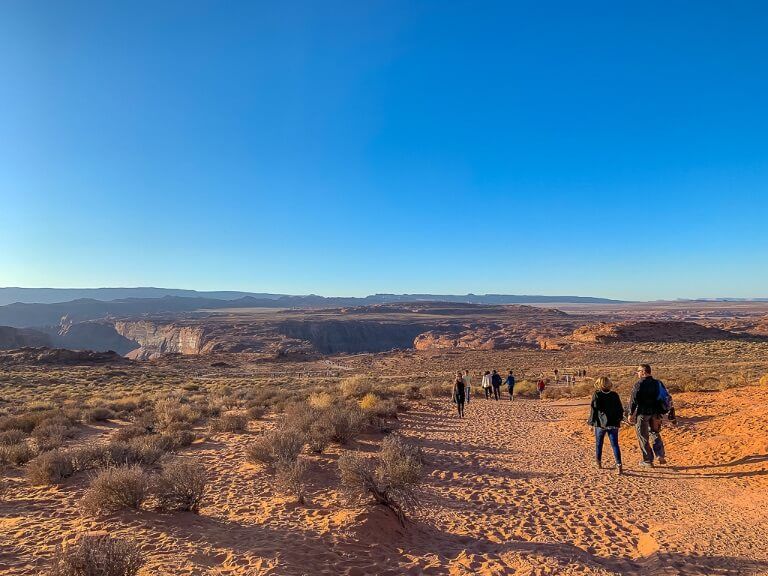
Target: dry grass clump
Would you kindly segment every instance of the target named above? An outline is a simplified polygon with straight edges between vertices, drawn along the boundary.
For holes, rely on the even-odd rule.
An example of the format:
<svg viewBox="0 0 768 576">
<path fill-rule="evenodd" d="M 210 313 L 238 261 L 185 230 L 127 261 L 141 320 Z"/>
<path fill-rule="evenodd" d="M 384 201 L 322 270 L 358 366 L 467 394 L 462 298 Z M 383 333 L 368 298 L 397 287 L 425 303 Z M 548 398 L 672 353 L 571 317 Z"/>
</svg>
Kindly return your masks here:
<svg viewBox="0 0 768 576">
<path fill-rule="evenodd" d="M 212 432 L 224 432 L 237 433 L 246 431 L 247 429 L 248 417 L 244 414 L 231 412 L 223 414 L 219 417 L 210 421 L 210 428 Z"/>
<path fill-rule="evenodd" d="M 276 469 L 296 461 L 303 448 L 305 441 L 305 436 L 301 431 L 293 428 L 285 428 L 271 431 L 263 434 L 246 447 L 246 458 L 249 462 L 265 464 Z"/>
<path fill-rule="evenodd" d="M 41 452 L 50 450 L 61 447 L 64 444 L 65 440 L 74 436 L 76 431 L 75 428 L 56 423 L 51 423 L 38 426 L 32 431 L 32 438 L 36 441 L 38 448 Z"/>
<path fill-rule="evenodd" d="M 545 389 L 541 397 L 549 399 L 571 398 L 590 397 L 594 391 L 594 385 L 592 381 L 584 381 L 571 386 L 552 386 L 545 388 Z M 517 393 L 517 385 L 515 388 L 515 393 Z M 537 391 L 535 395 L 539 395 Z"/>
<path fill-rule="evenodd" d="M 23 441 L 27 438 L 27 434 L 23 431 L 18 429 L 10 429 L 0 433 L 0 446 L 9 446 L 21 443 Z"/>
<path fill-rule="evenodd" d="M 197 513 L 204 498 L 207 486 L 207 476 L 204 470 L 199 466 L 186 461 L 176 460 L 165 464 L 161 471 L 153 481 L 152 490 L 157 500 L 157 505 L 160 510 L 167 511 L 189 511 Z"/>
<path fill-rule="evenodd" d="M 257 420 L 263 417 L 266 413 L 266 408 L 262 406 L 256 405 L 251 405 L 253 406 L 247 407 L 246 414 L 249 420 Z"/>
<path fill-rule="evenodd" d="M 533 398 L 539 398 L 539 393 L 537 387 L 537 382 L 530 380 L 523 379 L 516 382 L 514 389 L 514 397 Z M 545 393 L 548 391 L 545 387 Z"/>
<path fill-rule="evenodd" d="M 760 378 L 759 383 L 760 386 L 768 386 L 768 374 L 765 374 Z"/>
<path fill-rule="evenodd" d="M 366 394 L 373 390 L 373 384 L 367 376 L 360 375 L 356 375 L 344 379 L 340 382 L 339 387 L 342 396 L 349 398 L 361 398 Z"/>
<path fill-rule="evenodd" d="M 56 547 L 52 564 L 46 576 L 136 576 L 144 563 L 142 555 L 138 547 L 130 541 L 111 537 L 105 534 L 88 534 L 82 536 L 78 541 L 65 547 Z"/>
<path fill-rule="evenodd" d="M 420 391 L 423 396 L 428 398 L 445 397 L 450 396 L 450 389 L 447 385 L 435 382 L 433 382 L 425 385 L 420 388 Z"/>
<path fill-rule="evenodd" d="M 84 420 L 89 423 L 93 423 L 104 422 L 115 418 L 115 413 L 105 406 L 97 406 L 86 411 L 83 416 Z"/>
<path fill-rule="evenodd" d="M 162 430 L 175 423 L 179 423 L 194 424 L 200 420 L 202 412 L 189 404 L 181 403 L 181 399 L 175 398 L 165 398 L 157 402 L 154 407 L 155 421 L 158 429 Z"/>
<path fill-rule="evenodd" d="M 55 449 L 41 454 L 29 462 L 26 468 L 26 475 L 29 481 L 35 485 L 46 485 L 57 484 L 73 475 L 77 471 L 71 453 L 59 449 Z"/>
<path fill-rule="evenodd" d="M 14 444 L 6 445 L 0 445 L 0 464 L 8 464 L 18 466 L 25 464 L 35 457 L 35 452 L 25 439 Z"/>
<path fill-rule="evenodd" d="M 420 449 L 407 443 L 400 436 L 388 436 L 383 442 L 381 450 L 375 462 L 354 452 L 346 452 L 339 459 L 339 468 L 342 487 L 353 500 L 362 501 L 369 499 L 376 504 L 383 505 L 394 512 L 401 524 L 405 522 L 405 512 L 418 504 L 418 486 L 421 482 L 423 466 L 423 459 Z"/>
<path fill-rule="evenodd" d="M 136 424 L 129 424 L 131 425 L 124 426 L 114 431 L 111 437 L 114 441 L 126 442 L 135 438 L 147 435 L 153 432 L 145 426 Z"/>
<path fill-rule="evenodd" d="M 99 514 L 115 512 L 124 509 L 139 509 L 148 496 L 150 484 L 148 475 L 138 466 L 124 466 L 126 467 L 107 468 L 99 472 L 93 479 L 80 502 L 83 510 L 90 514 Z"/>
<path fill-rule="evenodd" d="M 291 462 L 282 463 L 276 468 L 275 481 L 276 485 L 283 491 L 292 495 L 298 504 L 304 505 L 306 498 L 307 476 L 308 466 L 307 461 L 303 458 L 298 458 Z"/>
</svg>

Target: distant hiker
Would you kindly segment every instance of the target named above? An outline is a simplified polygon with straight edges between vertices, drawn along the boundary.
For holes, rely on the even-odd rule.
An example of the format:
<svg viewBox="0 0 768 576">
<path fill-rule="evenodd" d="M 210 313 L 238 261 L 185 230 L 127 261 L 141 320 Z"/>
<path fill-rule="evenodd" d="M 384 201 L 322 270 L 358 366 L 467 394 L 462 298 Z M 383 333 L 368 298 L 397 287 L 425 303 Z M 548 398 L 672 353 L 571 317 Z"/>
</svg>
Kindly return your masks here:
<svg viewBox="0 0 768 576">
<path fill-rule="evenodd" d="M 515 378 L 511 369 L 510 369 L 506 378 L 505 383 L 507 387 L 510 401 L 513 400 L 513 395 L 515 383 Z"/>
<path fill-rule="evenodd" d="M 452 395 L 452 400 L 457 406 L 458 414 L 460 418 L 464 418 L 465 392 L 465 387 L 461 371 L 457 372 Z"/>
<path fill-rule="evenodd" d="M 500 400 L 500 388 L 502 384 L 502 380 L 500 376 L 494 368 L 491 377 L 491 381 L 493 392 L 493 396 L 496 401 Z"/>
<path fill-rule="evenodd" d="M 481 385 L 485 393 L 485 398 L 488 399 L 491 397 L 491 375 L 490 371 L 485 371 L 485 372 L 482 378 L 482 383 Z"/>
<path fill-rule="evenodd" d="M 612 390 L 612 382 L 606 377 L 598 377 L 595 382 L 595 391 L 592 396 L 589 420 L 589 424 L 594 427 L 595 439 L 595 455 L 597 468 L 602 468 L 601 462 L 604 439 L 607 434 L 610 441 L 618 474 L 622 474 L 623 470 L 619 442 L 619 429 L 624 416 L 624 408 L 618 394 Z"/>
<path fill-rule="evenodd" d="M 539 399 L 542 399 L 543 393 L 545 389 L 545 380 L 542 378 L 538 380 L 537 385 L 537 390 L 539 394 Z"/>
<path fill-rule="evenodd" d="M 559 383 L 559 371 L 558 369 L 554 369 L 554 374 L 555 384 Z"/>
<path fill-rule="evenodd" d="M 468 370 L 464 370 L 463 376 L 462 378 L 464 383 L 466 403 L 469 404 L 471 397 L 471 380 L 470 375 Z"/>
<path fill-rule="evenodd" d="M 653 467 L 655 456 L 660 464 L 666 464 L 665 449 L 661 435 L 662 423 L 662 415 L 669 412 L 672 407 L 671 397 L 662 383 L 651 376 L 651 367 L 647 364 L 638 366 L 637 373 L 639 379 L 634 386 L 631 395 L 629 414 L 630 423 L 635 424 L 637 436 L 643 459 L 640 466 Z M 674 420 L 674 411 L 671 416 Z"/>
</svg>

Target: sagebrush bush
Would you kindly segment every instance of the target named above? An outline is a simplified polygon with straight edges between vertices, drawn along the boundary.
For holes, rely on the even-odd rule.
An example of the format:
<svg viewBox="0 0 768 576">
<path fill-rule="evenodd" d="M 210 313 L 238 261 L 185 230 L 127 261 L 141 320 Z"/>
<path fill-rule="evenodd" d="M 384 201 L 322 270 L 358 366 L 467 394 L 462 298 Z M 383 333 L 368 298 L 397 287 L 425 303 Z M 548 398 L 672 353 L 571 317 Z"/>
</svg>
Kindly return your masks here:
<svg viewBox="0 0 768 576">
<path fill-rule="evenodd" d="M 249 419 L 254 420 L 260 419 L 264 416 L 266 412 L 266 408 L 262 406 L 255 405 L 247 408 L 246 414 Z"/>
<path fill-rule="evenodd" d="M 92 480 L 81 501 L 82 509 L 90 514 L 98 514 L 115 512 L 124 509 L 139 509 L 148 496 L 150 484 L 148 475 L 138 466 L 126 466 L 124 467 L 106 468 L 98 473 Z"/>
<path fill-rule="evenodd" d="M 46 485 L 57 484 L 70 477 L 77 471 L 70 452 L 58 449 L 54 449 L 43 453 L 30 461 L 26 468 L 26 475 L 29 481 L 35 485 Z"/>
<path fill-rule="evenodd" d="M 35 452 L 29 444 L 25 440 L 18 443 L 9 445 L 0 445 L 0 464 L 8 464 L 18 466 L 25 464 L 35 457 Z"/>
<path fill-rule="evenodd" d="M 75 433 L 75 429 L 61 424 L 50 424 L 40 425 L 33 430 L 32 435 L 40 451 L 46 451 L 61 447 L 67 438 L 71 438 Z"/>
<path fill-rule="evenodd" d="M 246 459 L 251 462 L 265 464 L 276 468 L 280 466 L 294 462 L 302 451 L 305 441 L 304 435 L 298 430 L 291 428 L 277 429 L 263 434 L 246 447 Z"/>
<path fill-rule="evenodd" d="M 297 503 L 302 505 L 305 504 L 308 464 L 304 458 L 297 458 L 296 460 L 279 464 L 276 469 L 275 480 L 276 485 L 283 491 L 292 495 Z"/>
<path fill-rule="evenodd" d="M 516 382 L 514 389 L 514 393 L 515 397 L 538 398 L 539 394 L 536 382 L 524 379 Z M 545 392 L 552 387 L 546 387 Z"/>
<path fill-rule="evenodd" d="M 398 436 L 385 437 L 380 452 L 375 460 L 368 459 L 357 453 L 349 452 L 342 454 L 338 463 L 342 487 L 350 497 L 361 502 L 369 497 L 374 503 L 385 506 L 394 512 L 401 524 L 405 522 L 405 512 L 418 504 L 418 486 L 421 482 L 423 466 L 421 451 Z"/>
<path fill-rule="evenodd" d="M 762 386 L 768 386 L 768 374 L 764 374 L 759 380 L 759 385 Z"/>
<path fill-rule="evenodd" d="M 248 419 L 246 415 L 241 413 L 224 413 L 218 418 L 210 420 L 210 428 L 212 432 L 227 432 L 234 433 L 246 431 L 247 427 Z"/>
<path fill-rule="evenodd" d="M 309 406 L 316 409 L 327 409 L 333 404 L 335 400 L 334 396 L 327 392 L 318 392 L 310 395 L 308 399 Z"/>
<path fill-rule="evenodd" d="M 420 389 L 421 394 L 427 398 L 446 397 L 450 396 L 451 389 L 446 384 L 442 384 L 437 382 L 433 382 L 423 385 Z"/>
<path fill-rule="evenodd" d="M 115 441 L 120 441 L 124 442 L 132 439 L 150 434 L 152 432 L 144 426 L 133 423 L 115 430 L 111 437 Z"/>
<path fill-rule="evenodd" d="M 331 439 L 335 442 L 341 444 L 346 444 L 361 432 L 366 420 L 366 416 L 359 407 L 335 404 L 321 413 L 320 417 L 326 419 L 331 431 Z"/>
<path fill-rule="evenodd" d="M 105 406 L 97 406 L 86 411 L 83 417 L 86 422 L 91 423 L 104 422 L 113 419 L 115 416 L 114 412 Z"/>
<path fill-rule="evenodd" d="M 373 387 L 373 383 L 366 377 L 362 375 L 356 375 L 344 379 L 340 382 L 339 387 L 341 393 L 344 397 L 361 398 L 366 394 L 372 391 Z"/>
<path fill-rule="evenodd" d="M 205 495 L 207 486 L 207 475 L 204 469 L 197 464 L 191 462 L 176 460 L 163 465 L 162 470 L 153 481 L 153 492 L 157 500 L 159 509 L 165 511 L 187 511 L 198 512 Z"/>
<path fill-rule="evenodd" d="M 111 537 L 105 534 L 87 534 L 80 537 L 78 541 L 67 546 L 60 546 L 56 548 L 51 566 L 48 572 L 48 576 L 136 576 L 144 563 L 142 555 L 138 547 L 130 541 Z"/>
<path fill-rule="evenodd" d="M 28 434 L 23 431 L 18 429 L 10 429 L 0 433 L 0 446 L 9 446 L 13 445 L 18 444 L 26 440 Z"/>
<path fill-rule="evenodd" d="M 161 430 L 166 428 L 173 423 L 182 423 L 193 424 L 200 420 L 201 416 L 201 412 L 194 407 L 188 404 L 182 404 L 179 399 L 169 398 L 157 401 L 154 408 L 156 425 Z"/>
</svg>

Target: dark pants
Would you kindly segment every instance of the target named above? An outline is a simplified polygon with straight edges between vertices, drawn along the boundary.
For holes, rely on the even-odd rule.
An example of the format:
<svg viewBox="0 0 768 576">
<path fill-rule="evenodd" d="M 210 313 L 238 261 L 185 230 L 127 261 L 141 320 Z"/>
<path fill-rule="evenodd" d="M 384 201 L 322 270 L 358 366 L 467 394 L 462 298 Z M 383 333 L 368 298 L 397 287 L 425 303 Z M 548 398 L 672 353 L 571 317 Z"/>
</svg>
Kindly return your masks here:
<svg viewBox="0 0 768 576">
<path fill-rule="evenodd" d="M 493 395 L 495 400 L 499 400 L 500 398 L 500 386 L 492 386 L 493 390 Z"/>
<path fill-rule="evenodd" d="M 464 404 L 465 406 L 464 398 L 458 398 L 456 402 L 459 417 L 464 417 Z"/>
<path fill-rule="evenodd" d="M 510 386 L 508 388 L 508 392 L 510 400 L 512 400 L 513 399 L 513 395 L 514 387 Z"/>
<path fill-rule="evenodd" d="M 490 398 L 492 393 L 491 391 L 491 387 L 486 387 L 488 388 L 484 388 L 486 400 Z"/>
<path fill-rule="evenodd" d="M 663 441 L 661 436 L 662 418 L 660 415 L 637 415 L 636 428 L 636 432 L 644 462 L 654 463 L 654 454 L 656 458 L 665 458 L 665 451 Z"/>
<path fill-rule="evenodd" d="M 606 434 L 609 438 L 613 452 L 615 461 L 617 466 L 621 466 L 621 456 L 619 444 L 619 428 L 601 428 L 597 426 L 594 427 L 595 437 L 596 460 L 601 463 L 604 440 Z"/>
</svg>

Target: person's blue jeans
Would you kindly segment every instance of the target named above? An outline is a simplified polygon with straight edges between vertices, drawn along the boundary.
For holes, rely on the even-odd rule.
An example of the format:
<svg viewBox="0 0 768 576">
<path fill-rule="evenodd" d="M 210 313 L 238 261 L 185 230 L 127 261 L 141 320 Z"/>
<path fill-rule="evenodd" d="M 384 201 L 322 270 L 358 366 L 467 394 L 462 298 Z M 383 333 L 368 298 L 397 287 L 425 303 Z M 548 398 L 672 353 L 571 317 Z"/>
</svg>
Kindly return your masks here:
<svg viewBox="0 0 768 576">
<path fill-rule="evenodd" d="M 602 428 L 594 426 L 595 436 L 596 459 L 599 463 L 602 458 L 602 454 L 604 439 L 606 435 L 609 437 L 610 442 L 613 452 L 615 461 L 617 466 L 621 466 L 621 454 L 619 444 L 619 428 Z"/>
</svg>

